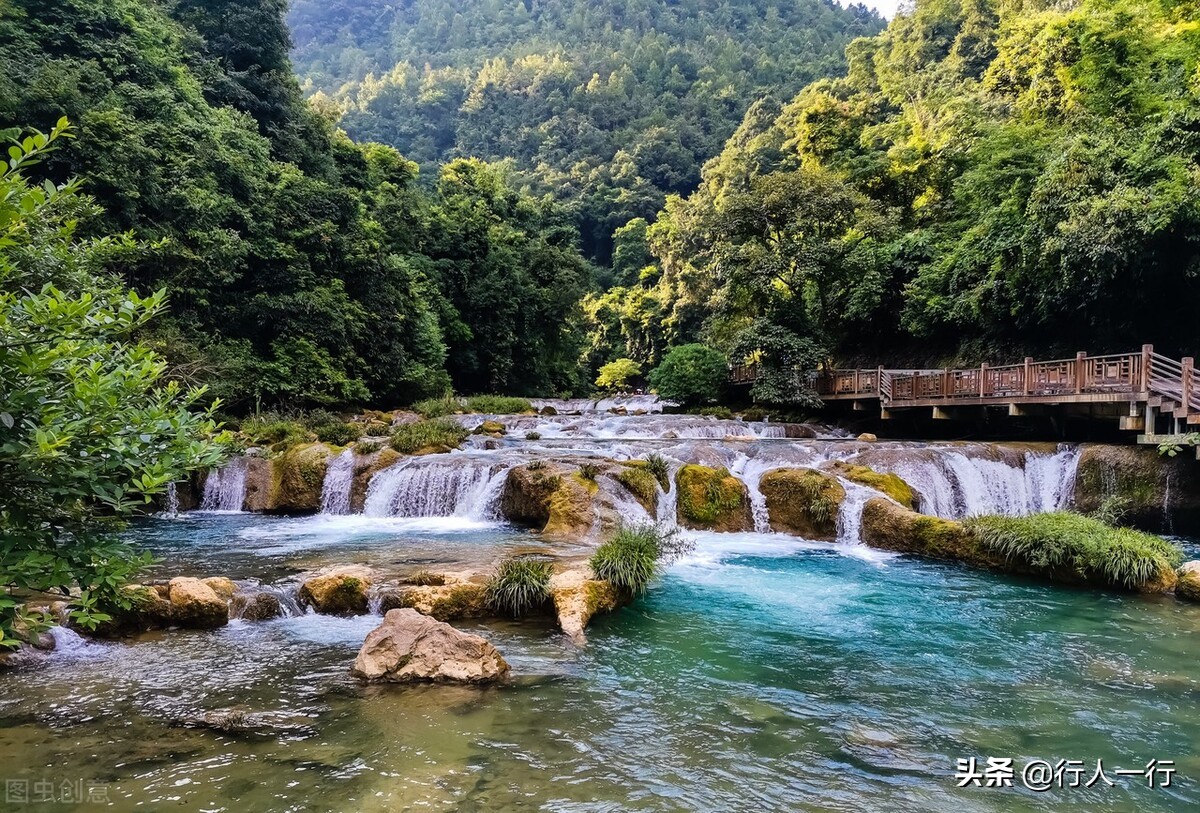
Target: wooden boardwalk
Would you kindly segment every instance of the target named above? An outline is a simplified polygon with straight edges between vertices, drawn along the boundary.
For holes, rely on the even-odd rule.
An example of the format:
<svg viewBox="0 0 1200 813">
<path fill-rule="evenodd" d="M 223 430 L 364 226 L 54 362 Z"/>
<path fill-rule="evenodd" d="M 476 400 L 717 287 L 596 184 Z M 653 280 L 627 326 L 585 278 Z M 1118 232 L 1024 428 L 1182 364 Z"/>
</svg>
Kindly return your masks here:
<svg viewBox="0 0 1200 813">
<path fill-rule="evenodd" d="M 953 419 L 967 409 L 1006 407 L 1010 416 L 1033 414 L 1040 408 L 1085 408 L 1092 414 L 1108 414 L 1120 420 L 1120 429 L 1142 433 L 1138 441 L 1153 444 L 1200 427 L 1200 386 L 1192 358 L 1172 359 L 1155 353 L 1151 345 L 1145 345 L 1140 352 L 1092 357 L 1082 352 L 1070 359 L 1039 361 L 1029 358 L 1018 364 L 957 369 L 832 369 L 819 372 L 814 383 L 819 396 L 828 403 L 849 402 L 854 410 L 879 409 L 881 419 L 893 418 L 899 411 L 927 409 L 933 419 Z M 752 384 L 757 375 L 754 366 L 739 366 L 731 369 L 732 384 Z"/>
</svg>

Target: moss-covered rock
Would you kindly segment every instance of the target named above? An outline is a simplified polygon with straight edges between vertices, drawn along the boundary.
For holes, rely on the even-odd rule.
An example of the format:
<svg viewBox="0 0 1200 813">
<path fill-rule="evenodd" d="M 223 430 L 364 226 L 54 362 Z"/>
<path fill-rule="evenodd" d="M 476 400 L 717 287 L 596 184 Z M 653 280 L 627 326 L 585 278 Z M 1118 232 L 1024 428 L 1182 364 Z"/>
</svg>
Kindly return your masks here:
<svg viewBox="0 0 1200 813">
<path fill-rule="evenodd" d="M 837 522 L 841 505 L 845 498 L 845 490 L 836 477 L 819 471 L 808 469 L 775 469 L 764 474 L 760 480 L 759 489 L 764 496 L 772 529 L 814 540 L 834 540 L 837 534 Z"/>
<path fill-rule="evenodd" d="M 870 547 L 902 553 L 914 554 L 939 559 L 960 561 L 977 566 L 1002 569 L 1004 564 L 1003 557 L 986 550 L 974 536 L 959 522 L 919 514 L 883 498 L 873 498 L 864 505 L 861 530 L 862 541 Z"/>
<path fill-rule="evenodd" d="M 494 437 L 500 437 L 505 435 L 507 430 L 503 423 L 493 420 L 486 420 L 473 430 L 472 434 L 477 434 L 490 435 Z"/>
<path fill-rule="evenodd" d="M 632 461 L 625 464 L 614 476 L 638 501 L 651 516 L 656 516 L 659 492 L 659 482 L 646 466 L 644 461 Z"/>
<path fill-rule="evenodd" d="M 284 513 L 312 513 L 320 510 L 322 490 L 329 459 L 341 451 L 323 443 L 315 443 L 293 446 L 273 460 L 272 485 L 269 510 Z"/>
<path fill-rule="evenodd" d="M 903 506 L 911 510 L 919 510 L 921 499 L 920 494 L 904 480 L 894 473 L 880 473 L 869 467 L 837 461 L 829 465 L 829 470 L 850 481 L 873 489 L 885 494 Z"/>
<path fill-rule="evenodd" d="M 1179 533 L 1194 533 L 1200 529 L 1200 467 L 1189 455 L 1172 458 L 1162 457 L 1155 449 L 1128 446 L 1089 445 L 1082 449 L 1076 477 L 1074 500 L 1075 508 L 1084 513 L 1102 512 L 1119 515 L 1122 523 L 1153 532 L 1172 530 Z"/>
<path fill-rule="evenodd" d="M 584 630 L 594 616 L 600 613 L 616 611 L 628 599 L 607 582 L 591 578 L 581 570 L 570 570 L 552 576 L 550 583 L 550 590 L 559 625 L 563 632 L 577 642 L 582 643 L 584 639 Z"/>
<path fill-rule="evenodd" d="M 516 467 L 509 471 L 501 498 L 501 512 L 508 520 L 534 528 L 549 536 L 565 539 L 577 539 L 588 534 L 595 523 L 595 497 L 599 490 L 597 482 L 582 477 L 577 468 L 566 464 L 543 464 L 532 467 L 528 465 Z"/>
<path fill-rule="evenodd" d="M 1175 588 L 1176 597 L 1183 600 L 1194 602 L 1200 602 L 1200 561 L 1191 561 L 1184 564 L 1178 571 L 1178 578 Z"/>
<path fill-rule="evenodd" d="M 404 585 L 381 594 L 381 611 L 385 613 L 393 609 L 411 608 L 440 621 L 450 621 L 468 618 L 481 618 L 490 616 L 486 600 L 486 585 L 465 581 L 439 585 Z"/>
<path fill-rule="evenodd" d="M 695 529 L 729 532 L 745 531 L 754 528 L 747 490 L 744 484 L 726 470 L 692 464 L 681 467 L 676 474 L 676 486 L 678 490 L 678 518 L 681 525 Z"/>
<path fill-rule="evenodd" d="M 317 613 L 333 615 L 359 615 L 367 613 L 369 589 L 373 580 L 373 574 L 368 568 L 357 566 L 349 566 L 332 569 L 317 575 L 304 582 L 299 591 L 299 599 L 302 605 L 313 608 Z"/>
</svg>

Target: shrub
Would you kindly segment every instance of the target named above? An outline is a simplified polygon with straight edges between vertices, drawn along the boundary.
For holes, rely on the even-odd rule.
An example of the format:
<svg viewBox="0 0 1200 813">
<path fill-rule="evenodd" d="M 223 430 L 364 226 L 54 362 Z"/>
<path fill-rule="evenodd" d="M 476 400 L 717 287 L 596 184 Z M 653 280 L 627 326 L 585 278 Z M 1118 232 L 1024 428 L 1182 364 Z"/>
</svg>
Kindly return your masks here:
<svg viewBox="0 0 1200 813">
<path fill-rule="evenodd" d="M 288 447 L 311 441 L 312 436 L 308 429 L 299 421 L 273 412 L 267 412 L 244 419 L 241 423 L 240 433 L 250 446 L 278 446 Z"/>
<path fill-rule="evenodd" d="M 412 405 L 412 409 L 426 419 L 438 418 L 463 412 L 464 406 L 461 400 L 451 392 L 447 392 L 442 396 L 419 401 Z"/>
<path fill-rule="evenodd" d="M 607 581 L 618 589 L 633 595 L 642 594 L 664 565 L 689 551 L 695 544 L 680 535 L 677 530 L 669 530 L 653 525 L 626 526 L 622 525 L 611 539 L 600 546 L 590 560 L 590 565 L 596 578 Z"/>
<path fill-rule="evenodd" d="M 601 472 L 601 468 L 599 465 L 592 463 L 582 463 L 579 468 L 579 474 L 583 479 L 594 482 Z"/>
<path fill-rule="evenodd" d="M 723 420 L 729 420 L 733 419 L 733 412 L 727 407 L 719 406 L 713 407 L 704 407 L 699 409 L 693 410 L 693 413 L 698 415 L 717 418 Z"/>
<path fill-rule="evenodd" d="M 520 556 L 503 560 L 486 587 L 486 602 L 489 609 L 496 613 L 520 617 L 544 605 L 550 598 L 549 580 L 552 574 L 552 564 L 548 561 L 527 556 Z"/>
<path fill-rule="evenodd" d="M 480 395 L 467 398 L 466 405 L 469 412 L 487 414 L 518 414 L 532 411 L 532 404 L 525 398 L 490 395 Z"/>
<path fill-rule="evenodd" d="M 762 422 L 768 417 L 769 413 L 764 409 L 757 407 L 753 407 L 745 410 L 740 417 L 747 422 Z"/>
<path fill-rule="evenodd" d="M 363 426 L 356 424 L 338 422 L 316 426 L 313 430 L 320 441 L 337 446 L 346 446 L 360 438 L 363 433 Z"/>
<path fill-rule="evenodd" d="M 622 358 L 601 366 L 595 385 L 602 390 L 621 390 L 627 388 L 633 380 L 641 376 L 642 368 L 638 363 L 628 358 Z"/>
<path fill-rule="evenodd" d="M 728 368 L 724 357 L 717 351 L 700 344 L 690 344 L 674 348 L 665 355 L 657 368 L 650 373 L 649 382 L 661 397 L 687 405 L 703 404 L 716 400 L 724 390 L 728 375 Z"/>
<path fill-rule="evenodd" d="M 985 548 L 1013 560 L 1038 569 L 1070 569 L 1083 579 L 1134 588 L 1153 579 L 1165 571 L 1174 569 L 1183 559 L 1181 548 L 1159 537 L 1128 529 L 1113 528 L 1096 519 L 1066 512 L 1020 517 L 984 516 L 968 519 L 965 524 Z"/>
<path fill-rule="evenodd" d="M 542 436 L 540 432 L 534 431 L 526 432 L 525 439 L 531 441 L 535 441 L 540 440 Z"/>
<path fill-rule="evenodd" d="M 648 455 L 645 459 L 646 469 L 658 480 L 664 491 L 669 490 L 670 480 L 670 466 L 668 460 L 661 455 L 655 453 Z"/>
<path fill-rule="evenodd" d="M 421 421 L 397 427 L 391 438 L 392 448 L 403 454 L 409 454 L 428 449 L 453 449 L 461 445 L 468 435 L 467 430 L 454 420 L 443 418 Z"/>
</svg>

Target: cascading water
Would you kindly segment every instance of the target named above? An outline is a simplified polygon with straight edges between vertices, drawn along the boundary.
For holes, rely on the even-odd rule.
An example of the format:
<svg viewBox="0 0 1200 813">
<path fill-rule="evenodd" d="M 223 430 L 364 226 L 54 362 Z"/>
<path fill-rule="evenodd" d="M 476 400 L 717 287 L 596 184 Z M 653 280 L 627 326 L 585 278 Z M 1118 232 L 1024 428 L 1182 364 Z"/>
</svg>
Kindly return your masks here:
<svg viewBox="0 0 1200 813">
<path fill-rule="evenodd" d="M 365 515 L 381 517 L 447 517 L 454 516 L 484 519 L 491 517 L 503 483 L 503 466 L 498 472 L 496 462 L 461 455 L 430 456 L 395 466 L 376 475 L 370 483 L 364 509 Z"/>
<path fill-rule="evenodd" d="M 173 482 L 168 484 L 166 491 L 164 509 L 158 516 L 169 519 L 178 518 L 180 514 L 180 506 L 177 485 Z"/>
<path fill-rule="evenodd" d="M 678 523 L 677 511 L 678 497 L 678 489 L 674 480 L 679 466 L 672 466 L 669 472 L 667 480 L 667 488 L 663 489 L 660 482 L 660 490 L 657 505 L 657 514 L 656 519 L 659 525 L 669 528 L 675 528 Z"/>
<path fill-rule="evenodd" d="M 344 515 L 350 513 L 351 491 L 354 473 L 354 452 L 348 449 L 328 463 L 322 490 L 321 513 L 331 515 Z"/>
<path fill-rule="evenodd" d="M 982 514 L 1000 514 L 1014 516 L 1064 509 L 1069 503 L 1072 495 L 1079 450 L 1069 446 L 1051 454 L 1033 451 L 1024 452 L 1023 457 L 1015 460 L 969 455 L 957 450 L 938 452 L 898 462 L 891 468 L 920 492 L 923 498 L 922 512 L 940 517 L 957 519 Z"/>
<path fill-rule="evenodd" d="M 842 479 L 841 483 L 846 491 L 846 495 L 840 507 L 837 523 L 837 543 L 844 545 L 862 545 L 862 540 L 861 534 L 863 513 L 866 502 L 872 498 L 880 496 L 879 492 L 855 483 Z"/>
<path fill-rule="evenodd" d="M 769 533 L 771 529 L 770 520 L 765 497 L 760 490 L 759 485 L 762 475 L 771 468 L 779 467 L 744 455 L 739 455 L 730 468 L 730 472 L 741 480 L 746 487 L 751 507 L 755 533 Z"/>
<path fill-rule="evenodd" d="M 209 472 L 205 482 L 201 503 L 201 511 L 224 512 L 240 512 L 245 501 L 247 468 L 246 458 L 235 457 L 224 467 Z"/>
</svg>

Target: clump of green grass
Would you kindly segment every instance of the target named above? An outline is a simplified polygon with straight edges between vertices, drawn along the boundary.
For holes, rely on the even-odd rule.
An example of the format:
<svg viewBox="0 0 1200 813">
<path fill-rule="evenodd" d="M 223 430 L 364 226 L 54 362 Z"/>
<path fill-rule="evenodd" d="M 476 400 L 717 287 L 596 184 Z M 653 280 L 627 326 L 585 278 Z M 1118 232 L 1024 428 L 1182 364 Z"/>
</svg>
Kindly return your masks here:
<svg viewBox="0 0 1200 813">
<path fill-rule="evenodd" d="M 428 449 L 453 449 L 461 445 L 468 435 L 467 430 L 455 421 L 445 417 L 432 420 L 425 420 L 397 427 L 391 436 L 391 447 L 403 454 L 409 454 Z"/>
<path fill-rule="evenodd" d="M 595 482 L 601 471 L 601 467 L 599 465 L 592 463 L 582 463 L 579 468 L 579 473 L 582 478 L 589 481 Z"/>
<path fill-rule="evenodd" d="M 534 460 L 530 462 L 526 465 L 526 468 L 531 471 L 536 471 L 544 469 L 546 465 L 545 460 Z"/>
<path fill-rule="evenodd" d="M 531 441 L 536 441 L 541 439 L 542 437 L 541 433 L 534 431 L 530 431 L 525 434 L 525 439 Z"/>
<path fill-rule="evenodd" d="M 360 424 L 345 423 L 340 421 L 315 426 L 313 430 L 320 441 L 337 446 L 346 446 L 358 440 L 363 434 L 365 428 Z"/>
<path fill-rule="evenodd" d="M 240 433 L 247 444 L 251 446 L 270 446 L 289 447 L 310 441 L 313 437 L 308 428 L 295 416 L 286 416 L 276 412 L 265 412 L 244 419 L 240 426 Z"/>
<path fill-rule="evenodd" d="M 652 474 L 662 487 L 664 491 L 668 491 L 670 486 L 670 466 L 666 458 L 656 453 L 653 453 L 645 458 L 645 462 L 647 471 Z"/>
<path fill-rule="evenodd" d="M 552 564 L 548 561 L 528 556 L 519 556 L 503 560 L 487 585 L 486 602 L 489 609 L 495 613 L 520 617 L 543 606 L 550 598 L 549 580 L 552 574 Z"/>
<path fill-rule="evenodd" d="M 385 446 L 384 442 L 376 439 L 370 440 L 360 440 L 355 443 L 354 449 L 357 454 L 364 455 L 368 455 L 373 454 L 381 450 Z"/>
<path fill-rule="evenodd" d="M 426 570 L 416 572 L 404 580 L 404 584 L 416 586 L 441 586 L 445 585 L 445 576 Z"/>
<path fill-rule="evenodd" d="M 680 535 L 676 529 L 668 530 L 656 525 L 622 525 L 610 540 L 600 546 L 590 560 L 590 565 L 596 578 L 607 581 L 618 589 L 633 595 L 642 595 L 664 566 L 694 548 L 694 543 Z"/>
<path fill-rule="evenodd" d="M 693 414 L 704 416 L 713 417 L 723 420 L 729 420 L 733 418 L 733 411 L 727 407 L 719 406 L 713 406 L 711 407 L 705 407 L 693 410 Z"/>
<path fill-rule="evenodd" d="M 438 418 L 460 413 L 464 411 L 464 405 L 461 399 L 452 392 L 448 391 L 441 396 L 420 401 L 412 405 L 412 409 L 426 419 Z"/>
<path fill-rule="evenodd" d="M 466 398 L 466 406 L 469 412 L 485 414 L 518 414 L 532 411 L 532 404 L 525 398 L 490 395 L 479 395 Z"/>
<path fill-rule="evenodd" d="M 1179 547 L 1159 537 L 1132 530 L 1112 527 L 1094 518 L 1071 513 L 1060 512 L 1021 517 L 983 516 L 967 520 L 965 524 L 985 548 L 1012 560 L 1037 569 L 1074 571 L 1082 579 L 1116 586 L 1137 587 L 1178 566 L 1184 557 Z"/>
</svg>

